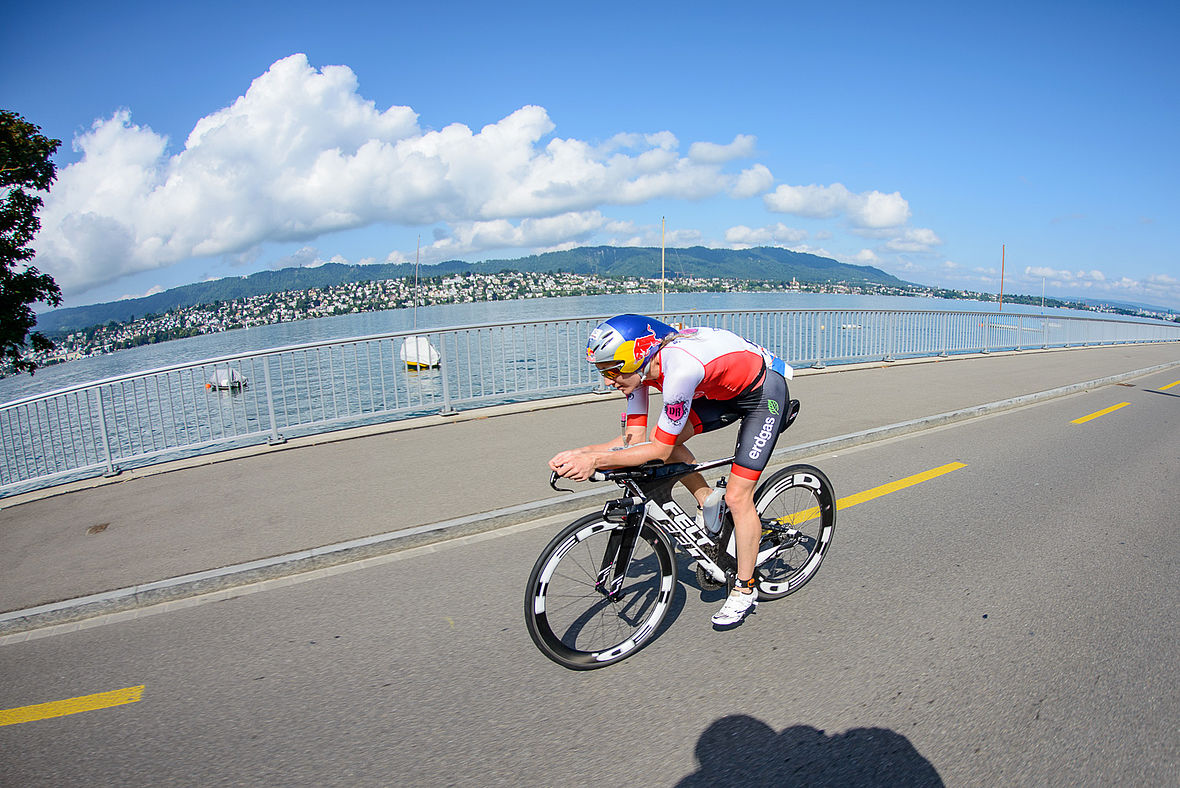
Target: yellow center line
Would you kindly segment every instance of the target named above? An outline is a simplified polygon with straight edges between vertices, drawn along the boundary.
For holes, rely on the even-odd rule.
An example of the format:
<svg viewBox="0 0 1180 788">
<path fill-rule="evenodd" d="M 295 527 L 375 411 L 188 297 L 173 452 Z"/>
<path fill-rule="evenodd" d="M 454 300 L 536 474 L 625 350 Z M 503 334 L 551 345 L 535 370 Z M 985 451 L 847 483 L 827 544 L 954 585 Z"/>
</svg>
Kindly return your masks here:
<svg viewBox="0 0 1180 788">
<path fill-rule="evenodd" d="M 942 466 L 839 499 L 837 503 L 837 510 L 843 510 L 856 505 L 921 483 L 967 466 L 963 462 L 953 462 Z"/>
<path fill-rule="evenodd" d="M 1163 391 L 1178 385 L 1180 385 L 1180 380 L 1171 383 L 1164 386 L 1157 390 Z"/>
<path fill-rule="evenodd" d="M 929 480 L 967 466 L 961 462 L 953 462 L 942 466 L 839 499 L 836 501 L 837 510 L 844 510 L 853 506 L 906 488 Z M 807 521 L 819 515 L 819 507 L 814 507 L 780 518 L 778 522 L 794 526 Z"/>
<path fill-rule="evenodd" d="M 1121 403 L 1071 421 L 1074 424 L 1082 424 L 1122 408 L 1130 404 L 1128 401 Z"/>
<path fill-rule="evenodd" d="M 27 706 L 4 710 L 0 710 L 0 726 L 23 723 L 138 702 L 141 698 L 146 685 L 139 685 L 121 689 L 78 697 L 70 699 Z"/>
</svg>

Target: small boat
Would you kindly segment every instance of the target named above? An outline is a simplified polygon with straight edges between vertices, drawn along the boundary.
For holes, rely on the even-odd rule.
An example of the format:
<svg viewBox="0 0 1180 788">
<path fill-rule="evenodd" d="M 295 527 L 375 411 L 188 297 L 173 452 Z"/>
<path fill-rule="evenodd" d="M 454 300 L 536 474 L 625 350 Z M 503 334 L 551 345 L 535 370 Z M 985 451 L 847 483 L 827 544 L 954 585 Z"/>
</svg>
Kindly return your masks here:
<svg viewBox="0 0 1180 788">
<path fill-rule="evenodd" d="M 440 366 L 441 356 L 437 349 L 432 346 L 426 337 L 410 335 L 406 338 L 400 352 L 401 359 L 409 369 L 427 369 Z M 418 270 L 420 258 L 420 236 L 419 236 L 415 267 L 414 308 L 413 315 L 414 328 L 416 331 L 416 311 L 419 298 L 418 289 Z"/>
<path fill-rule="evenodd" d="M 405 340 L 400 351 L 401 360 L 411 369 L 426 369 L 440 366 L 441 358 L 439 351 L 430 343 L 426 337 L 418 336 L 409 336 Z"/>
<path fill-rule="evenodd" d="M 840 329 L 847 330 L 854 330 L 861 329 L 864 327 L 859 324 L 842 324 Z"/>
<path fill-rule="evenodd" d="M 242 377 L 239 371 L 234 368 L 220 368 L 214 370 L 213 376 L 206 384 L 206 389 L 218 390 L 237 391 L 244 389 L 248 386 L 248 381 Z"/>
</svg>

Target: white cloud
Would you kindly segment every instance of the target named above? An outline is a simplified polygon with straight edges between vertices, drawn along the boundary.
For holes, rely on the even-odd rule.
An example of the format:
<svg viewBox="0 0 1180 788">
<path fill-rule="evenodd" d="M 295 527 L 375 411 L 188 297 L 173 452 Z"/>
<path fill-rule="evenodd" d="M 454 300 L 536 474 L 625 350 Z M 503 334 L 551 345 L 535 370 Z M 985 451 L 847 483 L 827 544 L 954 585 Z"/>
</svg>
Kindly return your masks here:
<svg viewBox="0 0 1180 788">
<path fill-rule="evenodd" d="M 869 249 L 863 249 L 852 258 L 859 264 L 870 265 L 878 262 L 881 260 L 876 253 Z"/>
<path fill-rule="evenodd" d="M 132 300 L 157 294 L 165 291 L 165 288 L 159 285 L 157 285 L 148 289 L 145 293 L 137 294 L 126 294 L 115 300 Z"/>
<path fill-rule="evenodd" d="M 731 144 L 725 145 L 707 142 L 696 142 L 691 145 L 689 151 L 689 158 L 696 162 L 712 164 L 720 164 L 741 158 L 748 158 L 754 154 L 756 145 L 756 137 L 749 135 L 738 134 Z"/>
<path fill-rule="evenodd" d="M 579 213 L 568 213 L 557 216 L 523 220 L 516 224 L 503 219 L 457 223 L 449 237 L 437 240 L 423 251 L 424 258 L 438 260 L 488 249 L 507 248 L 555 247 L 567 241 L 587 237 L 601 228 L 605 222 L 604 217 L 597 211 Z"/>
<path fill-rule="evenodd" d="M 1043 266 L 1027 266 L 1024 273 L 1027 280 L 1043 279 L 1056 286 L 1078 286 L 1087 287 L 1106 282 L 1108 278 L 1099 270 L 1079 271 L 1059 270 Z"/>
<path fill-rule="evenodd" d="M 932 230 L 924 228 L 906 228 L 901 235 L 891 239 L 885 244 L 886 250 L 898 252 L 923 252 L 930 251 L 933 247 L 940 246 L 943 242 Z"/>
<path fill-rule="evenodd" d="M 764 192 L 773 185 L 773 176 L 769 169 L 761 164 L 757 164 L 752 167 L 742 171 L 738 176 L 734 185 L 730 192 L 731 196 L 737 199 L 743 199 L 755 196 Z"/>
<path fill-rule="evenodd" d="M 1124 300 L 1163 305 L 1180 304 L 1180 280 L 1168 274 L 1149 274 L 1143 279 L 1135 279 L 1124 276 L 1112 278 L 1097 269 L 1071 271 L 1067 269 L 1057 269 L 1046 266 L 1030 266 L 1025 268 L 1023 279 L 1025 283 L 1038 284 L 1042 281 L 1047 288 L 1068 296 L 1072 294 L 1095 298 L 1109 298 L 1113 300 Z"/>
<path fill-rule="evenodd" d="M 665 227 L 661 233 L 660 224 L 640 226 L 628 221 L 608 221 L 603 226 L 603 230 L 610 234 L 605 243 L 612 246 L 627 247 L 641 246 L 650 247 L 659 247 L 662 242 L 671 249 L 705 244 L 699 230 L 693 228 L 673 229 Z"/>
<path fill-rule="evenodd" d="M 785 247 L 791 251 L 835 259 L 836 256 L 830 251 L 823 247 L 816 247 L 809 244 L 799 244 Z"/>
<path fill-rule="evenodd" d="M 865 228 L 886 228 L 904 225 L 910 216 L 909 203 L 897 192 L 885 194 L 876 190 L 854 194 L 839 182 L 827 187 L 818 185 L 800 186 L 781 185 L 773 192 L 764 196 L 764 203 L 768 210 L 814 218 L 831 218 L 844 214 L 854 226 Z"/>
<path fill-rule="evenodd" d="M 322 266 L 326 261 L 321 258 L 318 250 L 310 246 L 304 246 L 292 254 L 277 259 L 271 263 L 269 267 L 274 270 L 294 267 L 305 268 L 312 268 Z"/>
<path fill-rule="evenodd" d="M 252 254 L 266 241 L 307 242 L 325 233 L 380 223 L 448 226 L 448 237 L 435 243 L 439 252 L 567 243 L 603 226 L 603 206 L 640 204 L 655 199 L 699 199 L 727 193 L 749 196 L 771 186 L 770 170 L 756 164 L 736 176 L 722 171 L 722 164 L 753 155 L 756 138 L 739 134 L 727 146 L 697 141 L 683 157 L 673 133 L 619 134 L 601 145 L 551 136 L 556 128 L 543 107 L 526 106 L 474 132 L 462 123 L 424 132 L 410 107 L 380 109 L 359 94 L 356 75 L 344 65 L 314 69 L 302 54 L 274 62 L 233 104 L 198 121 L 178 153 L 169 154 L 169 140 L 132 122 L 126 109 L 97 122 L 74 142 L 82 160 L 63 169 L 41 212 L 42 230 L 35 242 L 39 264 L 70 295 L 129 274 L 164 267 L 193 257 Z M 877 216 L 869 195 L 857 216 Z"/>
<path fill-rule="evenodd" d="M 783 246 L 805 240 L 809 236 L 806 231 L 788 227 L 780 222 L 774 225 L 760 228 L 752 228 L 742 225 L 735 226 L 728 229 L 725 234 L 725 240 L 730 244 L 737 247 L 769 246 Z"/>
</svg>

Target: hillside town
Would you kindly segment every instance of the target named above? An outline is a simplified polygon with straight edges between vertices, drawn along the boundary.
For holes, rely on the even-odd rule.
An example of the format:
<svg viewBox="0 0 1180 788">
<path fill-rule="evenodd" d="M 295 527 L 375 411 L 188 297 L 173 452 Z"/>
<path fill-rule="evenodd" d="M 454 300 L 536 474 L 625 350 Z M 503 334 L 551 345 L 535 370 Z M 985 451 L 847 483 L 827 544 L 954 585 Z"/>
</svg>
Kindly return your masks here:
<svg viewBox="0 0 1180 788">
<path fill-rule="evenodd" d="M 164 314 L 148 314 L 127 322 L 88 327 L 55 339 L 55 350 L 32 357 L 39 367 L 151 343 L 256 326 L 338 315 L 413 307 L 416 289 L 418 306 L 489 301 L 611 294 L 631 294 L 669 292 L 805 292 L 847 294 L 915 296 L 993 301 L 996 296 L 980 293 L 878 285 L 825 284 L 689 277 L 670 279 L 631 277 L 610 277 L 569 273 L 503 271 L 495 274 L 467 273 L 424 279 L 416 284 L 413 278 L 358 282 L 323 288 L 282 292 L 171 310 Z"/>
<path fill-rule="evenodd" d="M 56 340 L 56 349 L 34 360 L 42 366 L 161 341 L 282 322 L 409 307 L 414 305 L 415 282 L 412 278 L 342 284 L 331 287 L 270 294 L 173 310 L 161 315 L 146 315 L 125 323 L 111 323 L 75 331 Z M 660 280 L 635 277 L 618 278 L 564 273 L 505 272 L 496 274 L 462 274 L 420 280 L 417 287 L 419 306 L 443 304 L 590 295 L 651 293 L 660 291 Z M 812 287 L 795 283 L 761 283 L 736 280 L 682 278 L 665 281 L 666 292 L 721 292 L 771 290 L 834 292 L 855 292 L 844 285 Z"/>
</svg>

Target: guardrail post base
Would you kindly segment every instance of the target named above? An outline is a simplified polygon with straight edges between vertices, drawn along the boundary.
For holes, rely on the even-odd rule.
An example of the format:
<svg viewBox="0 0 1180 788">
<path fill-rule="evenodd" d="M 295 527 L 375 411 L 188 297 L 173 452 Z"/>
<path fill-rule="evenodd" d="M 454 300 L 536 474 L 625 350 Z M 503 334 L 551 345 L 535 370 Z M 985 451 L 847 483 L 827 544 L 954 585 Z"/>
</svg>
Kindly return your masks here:
<svg viewBox="0 0 1180 788">
<path fill-rule="evenodd" d="M 117 466 L 113 466 L 104 471 L 103 476 L 105 478 L 112 478 L 117 476 L 121 474 L 121 468 Z"/>
<path fill-rule="evenodd" d="M 286 444 L 287 440 L 284 436 L 280 435 L 276 435 L 268 438 L 268 445 L 272 446 L 276 446 Z"/>
<path fill-rule="evenodd" d="M 817 361 L 811 365 L 811 369 L 825 369 L 826 365 L 821 361 Z"/>
</svg>

